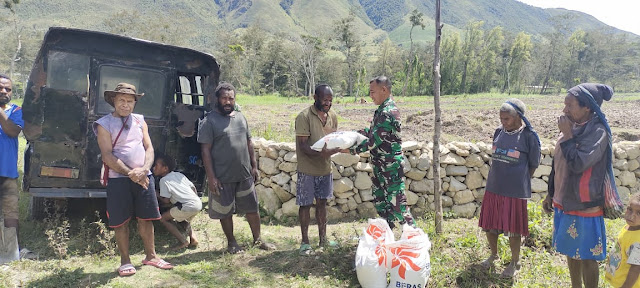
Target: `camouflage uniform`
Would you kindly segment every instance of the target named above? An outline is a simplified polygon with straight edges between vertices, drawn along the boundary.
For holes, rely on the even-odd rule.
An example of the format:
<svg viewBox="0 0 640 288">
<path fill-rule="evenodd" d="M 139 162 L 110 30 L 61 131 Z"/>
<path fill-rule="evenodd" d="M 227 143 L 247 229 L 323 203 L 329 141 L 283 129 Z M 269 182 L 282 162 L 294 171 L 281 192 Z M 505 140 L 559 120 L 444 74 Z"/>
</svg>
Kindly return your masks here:
<svg viewBox="0 0 640 288">
<path fill-rule="evenodd" d="M 391 97 L 381 104 L 375 112 L 371 127 L 357 132 L 366 135 L 368 139 L 350 149 L 351 154 L 355 154 L 370 150 L 370 160 L 373 167 L 374 203 L 377 211 L 380 216 L 386 219 L 390 226 L 394 226 L 393 222 L 398 221 L 402 224 L 407 223 L 411 225 L 415 225 L 406 202 L 404 175 L 402 166 L 403 156 L 401 146 L 402 141 L 399 134 L 401 129 L 400 113 Z"/>
</svg>

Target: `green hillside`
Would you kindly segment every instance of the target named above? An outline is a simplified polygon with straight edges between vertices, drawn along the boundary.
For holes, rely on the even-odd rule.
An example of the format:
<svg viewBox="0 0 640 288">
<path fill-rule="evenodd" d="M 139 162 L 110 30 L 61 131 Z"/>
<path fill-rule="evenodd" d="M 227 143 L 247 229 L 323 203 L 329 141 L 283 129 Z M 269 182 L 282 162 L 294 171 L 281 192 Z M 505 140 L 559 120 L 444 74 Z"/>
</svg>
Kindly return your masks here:
<svg viewBox="0 0 640 288">
<path fill-rule="evenodd" d="M 282 0 L 216 0 L 212 1 L 182 0 L 144 0 L 110 1 L 88 0 L 79 1 L 65 0 L 22 0 L 17 6 L 16 13 L 22 26 L 35 30 L 44 31 L 51 26 L 62 26 L 107 31 L 104 21 L 123 11 L 134 12 L 147 19 L 158 19 L 157 23 L 147 23 L 152 26 L 165 22 L 175 26 L 183 24 L 185 29 L 196 32 L 185 36 L 197 39 L 186 46 L 210 46 L 220 29 L 242 29 L 254 24 L 274 34 L 279 33 L 294 35 L 309 34 L 330 36 L 334 20 L 346 17 L 351 9 L 357 14 L 355 28 L 365 41 L 371 43 L 389 36 L 395 42 L 401 44 L 407 43 L 410 26 L 408 14 L 415 8 L 423 13 L 427 26 L 425 30 L 415 31 L 417 39 L 432 39 L 434 31 L 432 17 L 435 8 L 433 1 L 421 0 Z M 550 17 L 568 13 L 574 17 L 569 26 L 570 31 L 576 30 L 609 29 L 617 33 L 626 33 L 608 26 L 587 14 L 561 9 L 541 9 L 513 0 L 442 0 L 442 21 L 451 28 L 462 29 L 471 21 L 484 20 L 486 28 L 500 26 L 515 33 L 523 31 L 533 35 L 539 35 L 553 31 Z M 0 28 L 0 34 L 11 28 L 9 24 Z M 5 20 L 11 15 L 4 10 Z"/>
</svg>

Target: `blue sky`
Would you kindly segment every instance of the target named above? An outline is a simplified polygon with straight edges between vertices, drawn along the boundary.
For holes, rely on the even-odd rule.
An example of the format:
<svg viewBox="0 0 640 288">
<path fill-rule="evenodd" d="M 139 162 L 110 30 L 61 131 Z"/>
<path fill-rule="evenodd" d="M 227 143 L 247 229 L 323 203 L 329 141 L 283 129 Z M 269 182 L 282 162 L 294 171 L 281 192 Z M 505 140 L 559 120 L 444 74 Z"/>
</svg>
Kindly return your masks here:
<svg viewBox="0 0 640 288">
<path fill-rule="evenodd" d="M 562 8 L 584 12 L 593 16 L 604 23 L 622 30 L 628 31 L 640 36 L 640 1 L 636 0 L 608 0 L 604 1 L 600 0 L 516 0 L 530 5 L 543 8 Z"/>
</svg>

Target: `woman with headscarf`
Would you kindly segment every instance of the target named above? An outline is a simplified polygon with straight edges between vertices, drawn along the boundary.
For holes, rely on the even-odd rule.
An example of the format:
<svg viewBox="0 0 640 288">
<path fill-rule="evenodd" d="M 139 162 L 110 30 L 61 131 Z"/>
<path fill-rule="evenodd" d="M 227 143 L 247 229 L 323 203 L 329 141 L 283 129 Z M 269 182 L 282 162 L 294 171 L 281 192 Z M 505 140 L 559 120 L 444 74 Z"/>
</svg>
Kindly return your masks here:
<svg viewBox="0 0 640 288">
<path fill-rule="evenodd" d="M 492 160 L 480 213 L 479 225 L 485 232 L 491 252 L 491 256 L 480 265 L 490 269 L 498 258 L 497 243 L 499 234 L 503 234 L 509 238 L 512 257 L 510 263 L 501 274 L 506 277 L 513 277 L 519 268 L 521 236 L 529 236 L 527 208 L 527 199 L 531 197 L 531 178 L 540 163 L 540 141 L 537 134 L 525 116 L 526 106 L 520 99 L 511 98 L 501 105 L 499 114 L 501 126 L 496 129 L 493 137 Z"/>
<path fill-rule="evenodd" d="M 604 115 L 599 108 L 604 100 L 609 101 L 613 95 L 612 88 L 604 84 L 584 83 L 569 89 L 564 101 L 563 115 L 558 120 L 560 135 L 556 145 L 552 169 L 549 179 L 549 192 L 543 203 L 544 209 L 549 212 L 554 209 L 554 226 L 552 242 L 555 249 L 566 256 L 571 279 L 572 287 L 589 287 L 598 287 L 599 275 L 598 262 L 606 258 L 606 234 L 603 216 L 603 208 L 605 196 L 605 189 L 615 189 L 612 166 L 612 158 L 611 131 Z"/>
</svg>

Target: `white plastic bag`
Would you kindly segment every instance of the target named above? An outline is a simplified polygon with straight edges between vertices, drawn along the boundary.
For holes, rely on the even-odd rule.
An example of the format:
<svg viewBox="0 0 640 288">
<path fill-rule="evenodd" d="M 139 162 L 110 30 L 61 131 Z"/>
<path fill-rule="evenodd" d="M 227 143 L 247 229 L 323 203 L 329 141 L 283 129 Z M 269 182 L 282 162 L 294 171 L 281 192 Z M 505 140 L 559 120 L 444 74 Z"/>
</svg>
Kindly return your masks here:
<svg viewBox="0 0 640 288">
<path fill-rule="evenodd" d="M 424 233 L 421 229 L 414 228 L 406 224 L 403 227 L 403 233 L 400 240 L 387 245 L 388 250 L 387 254 L 390 261 L 390 282 L 387 288 L 395 288 L 399 287 L 406 288 L 424 288 L 430 275 L 431 268 L 429 250 L 431 246 L 428 235 Z"/>
<path fill-rule="evenodd" d="M 326 143 L 327 145 L 327 149 L 333 149 L 335 148 L 346 149 L 356 144 L 359 144 L 368 138 L 363 135 L 353 131 L 338 131 L 326 135 L 311 146 L 311 148 L 317 151 L 321 151 Z"/>
<path fill-rule="evenodd" d="M 394 236 L 388 224 L 384 219 L 377 218 L 368 220 L 369 224 L 367 228 L 363 229 L 363 234 L 360 238 L 355 259 L 357 277 L 362 288 L 383 288 L 387 287 L 387 277 L 388 267 L 390 263 L 387 254 L 386 244 L 394 242 Z"/>
</svg>

